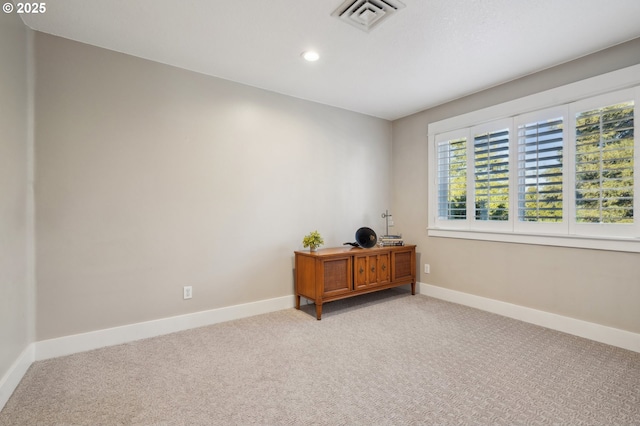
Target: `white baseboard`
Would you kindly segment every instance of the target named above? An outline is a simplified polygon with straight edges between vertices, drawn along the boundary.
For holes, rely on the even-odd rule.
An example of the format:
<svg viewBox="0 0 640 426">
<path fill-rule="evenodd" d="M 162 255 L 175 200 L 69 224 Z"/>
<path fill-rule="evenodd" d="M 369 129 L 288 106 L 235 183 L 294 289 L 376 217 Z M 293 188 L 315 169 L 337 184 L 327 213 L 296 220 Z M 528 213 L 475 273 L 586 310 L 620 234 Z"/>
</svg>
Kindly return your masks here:
<svg viewBox="0 0 640 426">
<path fill-rule="evenodd" d="M 6 373 L 0 380 L 0 412 L 13 393 L 31 365 L 34 360 L 35 346 L 33 343 L 28 345 L 22 353 L 16 360 Z"/>
<path fill-rule="evenodd" d="M 419 283 L 420 293 L 432 297 L 475 308 L 515 319 L 585 338 L 640 353 L 640 334 L 547 312 L 453 290 L 424 283 Z"/>
<path fill-rule="evenodd" d="M 108 346 L 116 345 L 138 340 L 218 323 L 295 307 L 295 296 L 284 296 L 282 297 L 188 314 L 156 320 L 100 330 L 41 341 L 35 343 L 35 360 L 42 360 L 76 353 Z"/>
</svg>

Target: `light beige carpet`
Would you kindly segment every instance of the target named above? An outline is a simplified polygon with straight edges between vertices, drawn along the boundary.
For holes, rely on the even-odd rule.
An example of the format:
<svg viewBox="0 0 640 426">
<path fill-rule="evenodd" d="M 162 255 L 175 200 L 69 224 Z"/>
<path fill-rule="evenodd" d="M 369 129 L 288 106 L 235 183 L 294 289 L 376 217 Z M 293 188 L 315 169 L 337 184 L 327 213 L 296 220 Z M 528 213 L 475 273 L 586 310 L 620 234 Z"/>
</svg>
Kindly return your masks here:
<svg viewBox="0 0 640 426">
<path fill-rule="evenodd" d="M 395 289 L 325 305 L 322 322 L 315 319 L 313 305 L 304 306 L 302 311 L 291 309 L 51 360 L 34 363 L 0 415 L 1 425 L 139 424 L 290 425 L 493 424 L 640 425 L 640 354 L 635 353 L 458 305 Z"/>
</svg>

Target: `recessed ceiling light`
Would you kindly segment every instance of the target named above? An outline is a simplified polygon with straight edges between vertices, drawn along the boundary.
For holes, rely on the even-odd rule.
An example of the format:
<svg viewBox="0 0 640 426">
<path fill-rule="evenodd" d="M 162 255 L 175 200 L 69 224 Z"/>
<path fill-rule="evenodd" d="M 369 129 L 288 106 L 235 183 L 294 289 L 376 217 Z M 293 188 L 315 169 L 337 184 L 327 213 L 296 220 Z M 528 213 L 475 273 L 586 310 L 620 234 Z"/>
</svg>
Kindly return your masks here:
<svg viewBox="0 0 640 426">
<path fill-rule="evenodd" d="M 317 61 L 319 58 L 320 57 L 318 53 L 314 51 L 306 51 L 302 53 L 302 57 L 307 61 L 312 62 Z"/>
</svg>

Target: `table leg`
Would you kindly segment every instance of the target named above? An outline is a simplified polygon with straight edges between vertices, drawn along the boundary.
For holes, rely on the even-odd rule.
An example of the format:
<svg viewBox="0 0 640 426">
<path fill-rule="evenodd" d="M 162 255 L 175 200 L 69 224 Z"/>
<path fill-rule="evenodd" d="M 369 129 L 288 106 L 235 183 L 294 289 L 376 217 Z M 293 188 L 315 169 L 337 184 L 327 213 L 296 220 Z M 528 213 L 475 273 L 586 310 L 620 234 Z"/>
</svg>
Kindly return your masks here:
<svg viewBox="0 0 640 426">
<path fill-rule="evenodd" d="M 416 283 L 414 280 L 411 284 L 411 291 L 412 295 L 415 295 L 416 289 Z"/>
<path fill-rule="evenodd" d="M 317 320 L 321 320 L 322 310 L 322 304 L 316 302 L 316 312 Z"/>
<path fill-rule="evenodd" d="M 296 295 L 296 303 L 295 308 L 299 310 L 300 310 L 301 295 L 300 297 L 300 295 Z"/>
</svg>

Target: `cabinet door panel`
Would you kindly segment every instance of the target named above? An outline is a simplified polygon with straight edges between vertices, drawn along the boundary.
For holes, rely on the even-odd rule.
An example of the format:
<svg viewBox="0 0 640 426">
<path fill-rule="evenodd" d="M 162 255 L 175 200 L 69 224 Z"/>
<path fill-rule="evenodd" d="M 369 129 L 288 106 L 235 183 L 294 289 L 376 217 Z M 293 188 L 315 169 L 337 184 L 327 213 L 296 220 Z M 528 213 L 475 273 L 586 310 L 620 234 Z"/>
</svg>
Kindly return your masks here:
<svg viewBox="0 0 640 426">
<path fill-rule="evenodd" d="M 379 284 L 385 284 L 389 282 L 390 276 L 389 253 L 387 253 L 378 255 L 378 278 L 377 280 Z"/>
<path fill-rule="evenodd" d="M 366 286 L 368 283 L 368 274 L 367 270 L 368 268 L 367 261 L 367 257 L 363 256 L 358 256 L 360 257 L 355 257 L 355 268 L 354 272 L 355 278 L 355 287 L 360 288 Z"/>
<path fill-rule="evenodd" d="M 367 269 L 368 276 L 368 280 L 367 284 L 371 285 L 375 285 L 377 283 L 378 279 L 377 273 L 378 269 L 378 260 L 376 255 L 372 255 L 374 256 L 368 256 L 368 271 Z"/>
<path fill-rule="evenodd" d="M 324 295 L 334 295 L 351 291 L 351 258 L 342 258 L 340 259 L 333 259 L 322 262 L 322 269 L 324 288 Z"/>
<path fill-rule="evenodd" d="M 413 279 L 415 272 L 415 263 L 414 256 L 412 251 L 400 251 L 392 253 L 392 281 L 405 280 L 409 280 Z"/>
</svg>

